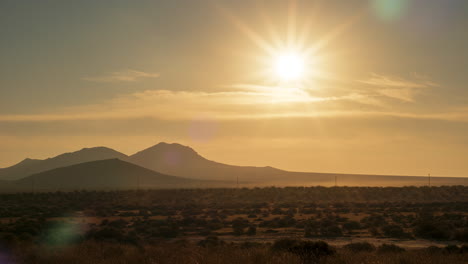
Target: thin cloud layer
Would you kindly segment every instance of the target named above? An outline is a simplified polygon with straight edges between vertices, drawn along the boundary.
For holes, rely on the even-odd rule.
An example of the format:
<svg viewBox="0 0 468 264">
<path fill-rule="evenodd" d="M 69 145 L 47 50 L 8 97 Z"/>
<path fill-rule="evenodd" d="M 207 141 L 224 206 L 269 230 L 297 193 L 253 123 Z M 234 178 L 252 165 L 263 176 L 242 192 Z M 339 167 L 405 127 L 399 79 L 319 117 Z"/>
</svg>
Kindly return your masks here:
<svg viewBox="0 0 468 264">
<path fill-rule="evenodd" d="M 422 92 L 422 89 L 439 86 L 433 82 L 428 80 L 428 78 L 417 74 L 413 74 L 413 79 L 407 79 L 399 77 L 392 76 L 373 73 L 368 79 L 356 81 L 359 83 L 365 84 L 373 89 L 372 92 L 382 96 L 406 102 L 414 102 L 417 95 Z"/>
<path fill-rule="evenodd" d="M 100 76 L 83 77 L 83 81 L 84 80 L 92 82 L 106 83 L 117 82 L 133 82 L 138 81 L 144 78 L 157 78 L 161 75 L 158 73 L 152 73 L 135 70 L 129 69 L 128 70 L 113 72 Z"/>
<path fill-rule="evenodd" d="M 436 114 L 429 114 L 398 111 L 383 109 L 355 109 L 347 106 L 346 101 L 364 100 L 357 95 L 332 98 L 317 98 L 304 93 L 286 92 L 285 94 L 273 92 L 237 91 L 211 92 L 178 91 L 160 90 L 147 90 L 147 91 L 124 95 L 98 104 L 60 109 L 54 113 L 19 115 L 0 115 L 0 121 L 46 121 L 69 120 L 102 120 L 148 118 L 153 118 L 163 120 L 191 120 L 201 116 L 211 119 L 227 120 L 232 119 L 263 119 L 293 117 L 393 117 L 442 120 L 468 122 L 468 111 L 457 109 Z"/>
</svg>

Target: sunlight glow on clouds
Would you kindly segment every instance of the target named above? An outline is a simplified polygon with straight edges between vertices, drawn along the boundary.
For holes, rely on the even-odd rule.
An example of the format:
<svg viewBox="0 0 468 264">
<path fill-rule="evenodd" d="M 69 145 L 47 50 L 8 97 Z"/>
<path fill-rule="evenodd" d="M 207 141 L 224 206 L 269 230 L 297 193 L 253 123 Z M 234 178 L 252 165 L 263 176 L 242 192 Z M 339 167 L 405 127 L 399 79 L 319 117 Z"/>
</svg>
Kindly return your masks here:
<svg viewBox="0 0 468 264">
<path fill-rule="evenodd" d="M 379 117 L 392 116 L 396 117 L 459 121 L 464 122 L 468 121 L 468 112 L 459 110 L 455 111 L 447 111 L 436 114 L 424 114 L 411 112 L 378 107 L 379 101 L 375 97 L 364 94 L 354 93 L 346 95 L 330 97 L 315 97 L 300 89 L 293 89 L 289 90 L 282 88 L 278 91 L 273 87 L 243 84 L 238 84 L 230 87 L 235 90 L 215 92 L 153 90 L 123 95 L 98 104 L 64 108 L 54 113 L 15 115 L 0 115 L 0 121 L 41 121 L 74 120 L 114 120 L 144 118 L 153 118 L 161 120 L 193 120 L 201 116 L 205 117 L 211 120 L 248 119 L 265 119 L 283 117 L 355 117 L 364 116 Z M 403 85 L 399 94 L 390 94 L 389 90 L 377 91 L 384 97 L 390 97 L 405 100 L 413 100 L 413 95 L 405 95 L 409 98 L 404 98 L 405 89 L 413 89 Z M 346 101 L 372 105 L 377 107 L 366 110 L 347 107 Z"/>
<path fill-rule="evenodd" d="M 433 87 L 437 87 L 437 84 L 428 80 L 427 77 L 422 76 L 418 75 L 414 75 L 414 78 L 411 80 L 398 77 L 382 75 L 380 74 L 372 73 L 368 79 L 364 80 L 358 80 L 359 83 L 362 83 L 374 88 L 374 90 L 379 94 L 391 98 L 407 102 L 414 102 L 416 95 L 421 92 L 421 89 Z"/>
<path fill-rule="evenodd" d="M 83 80 L 94 82 L 108 83 L 113 82 L 134 82 L 144 78 L 157 78 L 161 75 L 158 73 L 151 73 L 129 69 L 124 71 L 112 72 L 110 73 L 105 75 L 88 77 L 83 77 Z"/>
</svg>

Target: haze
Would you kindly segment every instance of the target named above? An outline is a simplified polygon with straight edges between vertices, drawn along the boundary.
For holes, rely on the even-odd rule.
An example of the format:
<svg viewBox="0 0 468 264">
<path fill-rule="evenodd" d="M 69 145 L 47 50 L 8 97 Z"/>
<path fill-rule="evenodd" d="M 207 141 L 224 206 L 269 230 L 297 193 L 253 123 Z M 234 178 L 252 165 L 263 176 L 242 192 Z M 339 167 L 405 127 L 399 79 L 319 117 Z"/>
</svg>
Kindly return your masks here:
<svg viewBox="0 0 468 264">
<path fill-rule="evenodd" d="M 468 1 L 459 0 L 290 1 L 137 1 L 83 1 L 1 1 L 0 6 L 0 71 L 0 167 L 7 167 L 27 157 L 42 159 L 85 147 L 105 146 L 130 154 L 159 141 L 176 142 L 193 147 L 206 158 L 229 164 L 268 166 L 297 171 L 414 175 L 467 176 L 468 166 L 468 64 Z M 301 61 L 300 71 L 271 73 L 276 57 L 291 53 Z M 290 70 L 288 63 L 278 67 Z"/>
</svg>

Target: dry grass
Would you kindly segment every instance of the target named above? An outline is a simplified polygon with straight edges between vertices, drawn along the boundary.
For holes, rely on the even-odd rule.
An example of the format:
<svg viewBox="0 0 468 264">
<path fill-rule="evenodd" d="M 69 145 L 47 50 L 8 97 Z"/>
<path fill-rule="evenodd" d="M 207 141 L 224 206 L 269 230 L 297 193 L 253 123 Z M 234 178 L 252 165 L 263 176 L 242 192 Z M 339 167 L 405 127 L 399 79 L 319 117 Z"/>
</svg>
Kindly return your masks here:
<svg viewBox="0 0 468 264">
<path fill-rule="evenodd" d="M 137 247 L 125 245 L 86 242 L 80 245 L 63 248 L 48 248 L 40 246 L 22 246 L 10 252 L 10 260 L 2 259 L 0 253 L 0 263 L 31 264 L 79 264 L 83 263 L 92 264 L 128 264 L 132 263 L 151 264 L 240 264 L 281 264 L 287 263 L 296 264 L 302 264 L 297 256 L 287 253 L 272 252 L 269 247 L 242 248 L 238 246 L 228 245 L 220 247 L 208 248 L 199 247 L 191 244 L 183 243 L 176 244 L 174 243 L 141 247 Z M 353 264 L 357 263 L 364 264 L 455 264 L 468 263 L 468 254 L 458 254 L 430 253 L 422 251 L 409 251 L 402 253 L 396 253 L 380 254 L 376 252 L 364 253 L 353 253 L 340 249 L 336 255 L 322 259 L 319 263 L 330 264 Z"/>
</svg>

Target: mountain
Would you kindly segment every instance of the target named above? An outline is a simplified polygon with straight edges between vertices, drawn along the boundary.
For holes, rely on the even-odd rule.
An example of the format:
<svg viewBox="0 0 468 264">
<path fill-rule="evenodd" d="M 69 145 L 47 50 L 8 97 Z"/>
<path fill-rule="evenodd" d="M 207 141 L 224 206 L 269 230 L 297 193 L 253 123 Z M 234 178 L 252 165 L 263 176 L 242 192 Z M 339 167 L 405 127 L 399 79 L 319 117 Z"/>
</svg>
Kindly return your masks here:
<svg viewBox="0 0 468 264">
<path fill-rule="evenodd" d="M 126 160 L 130 162 L 149 169 L 163 173 L 176 176 L 191 178 L 211 180 L 221 180 L 236 181 L 238 177 L 244 181 L 247 179 L 252 180 L 260 180 L 264 181 L 273 177 L 283 175 L 284 171 L 270 167 L 235 166 L 220 163 L 209 160 L 203 157 L 191 148 L 176 143 L 170 144 L 162 142 L 152 147 L 146 149 L 128 157 Z"/>
<path fill-rule="evenodd" d="M 11 190 L 41 191 L 70 190 L 80 190 L 84 189 L 93 190 L 137 189 L 156 188 L 167 188 L 196 187 L 209 182 L 199 181 L 166 175 L 117 159 L 93 161 L 55 169 L 39 173 L 14 181 L 9 181 L 7 187 Z"/>
<path fill-rule="evenodd" d="M 116 158 L 123 159 L 127 157 L 126 155 L 109 148 L 103 147 L 97 147 L 93 148 L 85 148 L 79 151 L 62 154 L 61 155 L 43 160 L 31 159 L 26 159 L 17 164 L 7 168 L 0 169 L 0 180 L 15 180 L 23 178 L 33 174 L 57 168 L 64 167 L 76 164 L 92 161 L 110 159 Z"/>
<path fill-rule="evenodd" d="M 296 172 L 286 171 L 270 167 L 235 166 L 224 164 L 209 160 L 203 157 L 190 147 L 184 146 L 176 143 L 170 144 L 163 142 L 128 157 L 127 161 L 152 170 L 171 175 L 182 177 L 199 179 L 228 181 L 235 182 L 238 178 L 243 186 L 274 185 L 297 185 L 306 186 L 317 185 L 332 186 L 336 184 L 342 186 L 384 186 L 427 185 L 428 181 L 427 177 L 409 176 L 375 175 L 346 174 L 328 173 L 304 172 Z M 468 185 L 468 178 L 446 177 L 432 177 L 431 181 L 433 185 Z"/>
<path fill-rule="evenodd" d="M 235 186 L 237 180 L 243 186 L 313 186 L 317 185 L 332 186 L 336 184 L 340 186 L 389 186 L 428 185 L 428 177 L 405 176 L 346 174 L 286 171 L 270 167 L 238 166 L 223 164 L 205 158 L 189 147 L 175 143 L 169 144 L 163 142 L 129 156 L 105 147 L 86 148 L 76 152 L 68 153 L 44 160 L 27 159 L 13 166 L 0 170 L 0 180 L 17 180 L 35 174 L 45 172 L 50 173 L 51 170 L 65 167 L 70 175 L 75 175 L 73 170 L 82 167 L 68 167 L 70 166 L 88 162 L 112 159 L 119 159 L 126 162 L 128 168 L 129 163 L 134 164 L 141 169 L 145 168 L 146 173 L 155 173 L 197 180 L 216 181 L 216 185 L 211 183 L 208 186 L 229 187 Z M 468 178 L 442 177 L 431 177 L 431 185 L 468 185 Z M 89 186 L 107 186 L 111 188 L 124 188 L 119 181 L 117 186 L 112 187 L 114 183 L 97 182 L 94 185 L 88 182 Z M 87 175 L 96 175 L 96 181 L 104 178 L 98 177 L 100 168 L 95 168 L 87 164 L 88 168 Z M 113 172 L 120 177 L 131 177 L 132 170 L 124 171 L 129 174 L 121 174 L 117 166 Z M 114 165 L 121 166 L 119 162 L 107 163 L 108 166 Z M 135 187 L 134 182 L 129 181 L 129 188 Z M 105 168 L 106 173 L 111 173 L 111 168 Z M 33 181 L 29 177 L 29 187 Z M 3 187 L 9 184 L 0 182 Z M 148 187 L 157 185 L 150 183 Z M 59 180 L 57 186 L 62 185 Z M 81 186 L 79 181 L 76 186 Z M 65 173 L 61 173 L 65 179 Z M 111 182 L 114 178 L 108 178 Z M 77 177 L 82 177 L 80 173 Z M 55 183 L 51 182 L 47 186 Z"/>
</svg>

